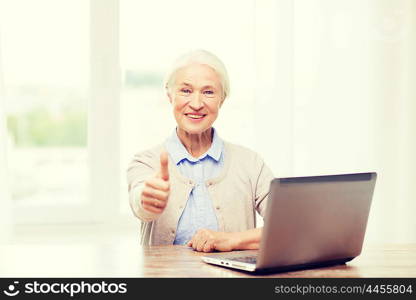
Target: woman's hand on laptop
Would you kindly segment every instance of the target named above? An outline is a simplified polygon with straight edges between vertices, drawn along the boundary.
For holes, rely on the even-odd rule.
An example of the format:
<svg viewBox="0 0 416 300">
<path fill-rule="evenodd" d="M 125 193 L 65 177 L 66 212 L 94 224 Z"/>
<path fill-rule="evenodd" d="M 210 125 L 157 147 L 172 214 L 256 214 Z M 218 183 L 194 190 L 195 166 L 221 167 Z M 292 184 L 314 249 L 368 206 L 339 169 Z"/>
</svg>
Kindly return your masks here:
<svg viewBox="0 0 416 300">
<path fill-rule="evenodd" d="M 240 232 L 220 232 L 207 229 L 202 229 L 198 230 L 192 238 L 187 244 L 188 247 L 192 247 L 194 250 L 202 252 L 223 251 L 241 250 L 258 249 L 260 243 L 262 228 L 258 228 Z"/>
</svg>

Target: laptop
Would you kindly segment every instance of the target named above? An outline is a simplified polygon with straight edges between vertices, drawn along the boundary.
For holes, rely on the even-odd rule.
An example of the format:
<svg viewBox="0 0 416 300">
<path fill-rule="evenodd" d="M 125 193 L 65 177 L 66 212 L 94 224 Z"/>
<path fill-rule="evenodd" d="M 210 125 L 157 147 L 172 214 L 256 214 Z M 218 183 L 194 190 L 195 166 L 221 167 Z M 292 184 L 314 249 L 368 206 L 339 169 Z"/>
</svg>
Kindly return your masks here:
<svg viewBox="0 0 416 300">
<path fill-rule="evenodd" d="M 218 253 L 202 256 L 202 260 L 207 263 L 252 272 L 279 272 L 320 267 L 338 264 L 343 264 L 358 256 L 361 252 L 377 174 L 373 172 L 368 173 L 282 178 L 277 178 L 271 181 L 270 190 L 262 235 L 259 250 L 238 251 L 225 253 Z"/>
</svg>

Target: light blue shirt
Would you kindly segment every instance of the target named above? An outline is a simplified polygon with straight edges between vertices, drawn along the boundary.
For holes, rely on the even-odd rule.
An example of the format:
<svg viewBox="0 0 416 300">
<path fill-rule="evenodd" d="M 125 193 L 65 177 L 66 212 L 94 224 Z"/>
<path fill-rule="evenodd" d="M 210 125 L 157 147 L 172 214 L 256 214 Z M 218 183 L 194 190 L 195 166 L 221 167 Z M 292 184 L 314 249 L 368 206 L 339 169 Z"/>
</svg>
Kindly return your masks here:
<svg viewBox="0 0 416 300">
<path fill-rule="evenodd" d="M 213 204 L 206 187 L 205 182 L 210 179 L 218 176 L 223 166 L 224 159 L 223 155 L 224 151 L 224 143 L 218 136 L 215 129 L 213 127 L 213 138 L 211 146 L 208 151 L 196 159 L 190 155 L 180 140 L 177 134 L 176 129 L 171 136 L 165 143 L 166 148 L 172 161 L 176 164 L 181 174 L 194 182 L 195 186 L 192 190 L 187 201 L 186 205 L 178 222 L 174 244 L 186 244 L 193 236 L 197 230 L 205 228 L 218 231 L 218 224 L 214 210 Z"/>
</svg>

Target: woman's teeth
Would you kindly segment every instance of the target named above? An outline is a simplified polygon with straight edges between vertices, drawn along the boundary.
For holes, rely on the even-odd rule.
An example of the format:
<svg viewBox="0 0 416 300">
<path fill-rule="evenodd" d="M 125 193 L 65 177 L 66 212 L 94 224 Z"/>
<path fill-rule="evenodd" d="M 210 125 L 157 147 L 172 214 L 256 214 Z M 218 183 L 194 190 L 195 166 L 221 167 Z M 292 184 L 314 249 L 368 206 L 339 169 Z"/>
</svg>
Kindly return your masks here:
<svg viewBox="0 0 416 300">
<path fill-rule="evenodd" d="M 187 114 L 188 117 L 195 119 L 199 119 L 204 117 L 206 115 L 199 115 Z"/>
</svg>

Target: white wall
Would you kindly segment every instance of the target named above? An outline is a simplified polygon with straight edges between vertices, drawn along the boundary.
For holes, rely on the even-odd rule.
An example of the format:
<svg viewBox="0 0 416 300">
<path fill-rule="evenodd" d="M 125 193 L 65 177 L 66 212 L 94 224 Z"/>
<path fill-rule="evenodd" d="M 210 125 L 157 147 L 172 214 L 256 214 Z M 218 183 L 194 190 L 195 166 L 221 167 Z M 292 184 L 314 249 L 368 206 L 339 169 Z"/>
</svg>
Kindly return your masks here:
<svg viewBox="0 0 416 300">
<path fill-rule="evenodd" d="M 293 20 L 294 8 L 292 0 L 283 0 L 279 1 L 270 0 L 266 1 L 256 1 L 255 21 L 255 61 L 256 69 L 254 99 L 254 117 L 255 141 L 254 150 L 261 154 L 274 173 L 278 177 L 293 176 L 294 150 L 294 135 L 293 130 L 294 114 L 293 99 L 294 83 L 293 52 L 294 48 L 293 39 Z"/>
</svg>

